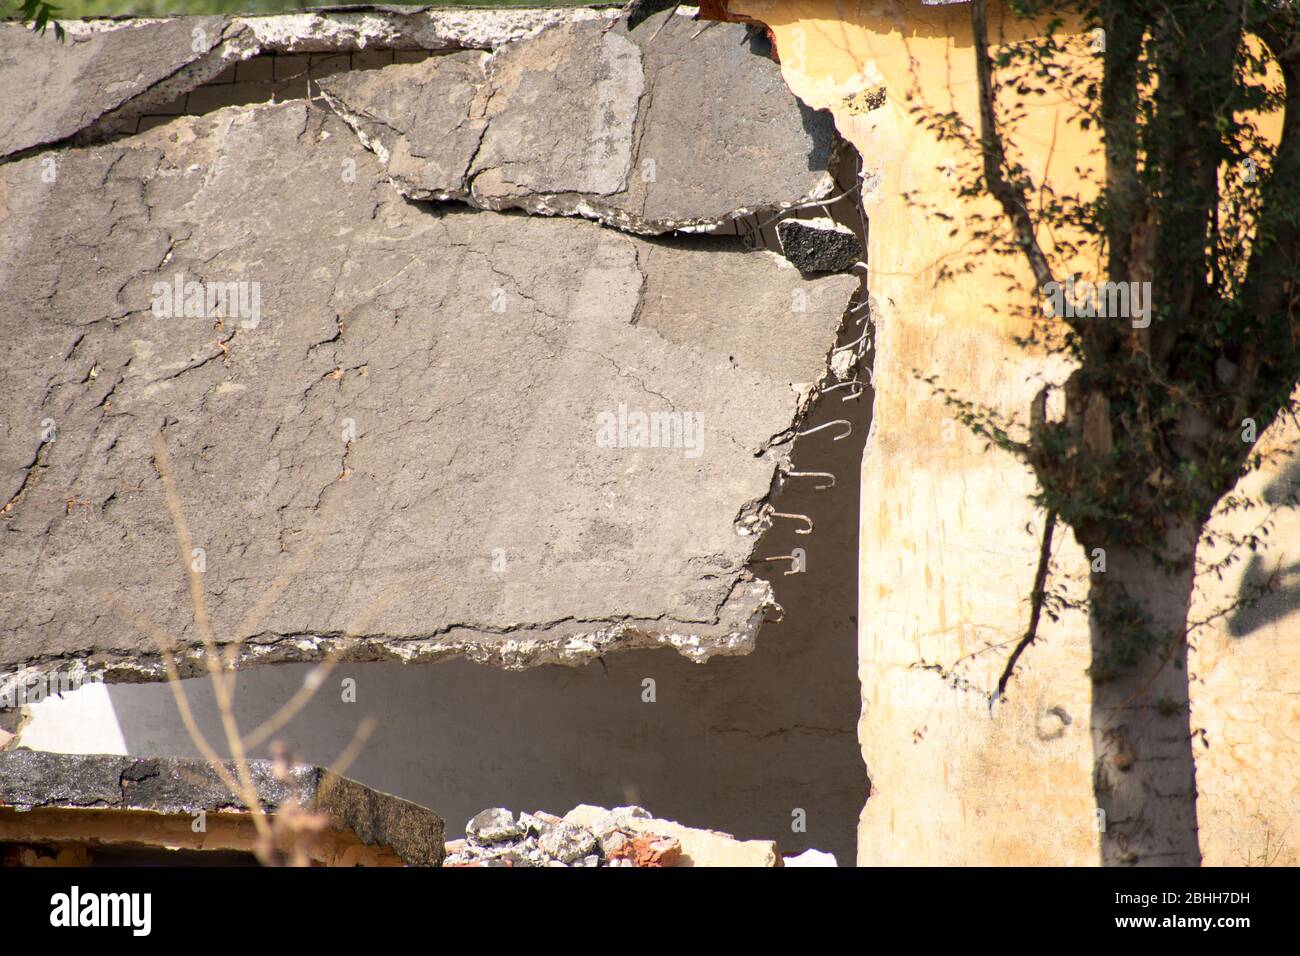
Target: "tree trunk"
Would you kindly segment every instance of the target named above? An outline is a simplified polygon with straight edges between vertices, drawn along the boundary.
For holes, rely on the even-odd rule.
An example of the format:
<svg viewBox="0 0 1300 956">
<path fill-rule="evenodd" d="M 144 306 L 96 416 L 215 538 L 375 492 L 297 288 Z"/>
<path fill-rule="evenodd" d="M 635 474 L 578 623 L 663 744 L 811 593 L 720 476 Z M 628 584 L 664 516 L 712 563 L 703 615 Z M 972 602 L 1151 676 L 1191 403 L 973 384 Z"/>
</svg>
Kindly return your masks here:
<svg viewBox="0 0 1300 956">
<path fill-rule="evenodd" d="M 1170 549 L 1179 560 L 1176 571 L 1160 568 L 1149 553 L 1123 545 L 1104 548 L 1104 570 L 1100 570 L 1096 550 L 1088 549 L 1092 565 L 1090 618 L 1092 649 L 1094 789 L 1097 802 L 1102 866 L 1200 866 L 1194 766 L 1190 720 L 1186 627 L 1194 576 L 1194 553 L 1199 530 L 1182 529 Z M 1145 615 L 1145 629 L 1138 622 Z"/>
</svg>

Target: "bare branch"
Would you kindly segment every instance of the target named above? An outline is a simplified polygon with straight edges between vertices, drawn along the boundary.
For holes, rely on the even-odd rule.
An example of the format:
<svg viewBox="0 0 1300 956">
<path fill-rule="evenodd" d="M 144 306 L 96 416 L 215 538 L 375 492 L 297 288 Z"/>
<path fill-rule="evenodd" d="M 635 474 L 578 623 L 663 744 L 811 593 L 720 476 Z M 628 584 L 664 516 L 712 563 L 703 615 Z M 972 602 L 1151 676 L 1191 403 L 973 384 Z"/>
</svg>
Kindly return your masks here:
<svg viewBox="0 0 1300 956">
<path fill-rule="evenodd" d="M 1012 225 L 1017 240 L 1032 270 L 1038 289 L 1043 291 L 1054 281 L 1052 271 L 1037 239 L 1035 226 L 1023 187 L 1007 178 L 1005 173 L 1006 151 L 996 117 L 991 60 L 989 53 L 986 0 L 973 0 L 971 7 L 972 32 L 978 79 L 981 134 L 980 138 L 985 180 L 989 190 L 999 202 Z"/>
<path fill-rule="evenodd" d="M 1045 589 L 1051 554 L 1054 531 L 1058 514 L 1054 511 L 1048 511 L 1040 546 L 1040 553 L 1031 596 L 1031 610 L 1029 623 L 1026 632 L 1011 654 L 999 679 L 991 702 L 995 702 L 1004 698 L 1006 688 L 1014 672 L 1017 662 L 1026 649 L 1036 641 L 1041 615 L 1046 593 Z"/>
</svg>

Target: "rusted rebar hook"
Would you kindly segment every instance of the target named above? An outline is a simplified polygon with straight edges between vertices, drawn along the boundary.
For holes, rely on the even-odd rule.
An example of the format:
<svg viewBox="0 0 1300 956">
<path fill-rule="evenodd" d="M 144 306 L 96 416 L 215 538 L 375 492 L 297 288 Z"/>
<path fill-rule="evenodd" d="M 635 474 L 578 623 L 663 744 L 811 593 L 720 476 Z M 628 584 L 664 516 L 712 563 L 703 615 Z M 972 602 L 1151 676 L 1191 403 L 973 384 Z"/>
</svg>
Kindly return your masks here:
<svg viewBox="0 0 1300 956">
<path fill-rule="evenodd" d="M 794 528 L 794 533 L 802 535 L 812 534 L 814 527 L 812 519 L 805 515 L 791 514 L 778 512 L 770 505 L 766 505 L 763 512 L 765 517 L 770 518 L 781 518 L 803 522 L 807 526 L 802 529 Z"/>
<path fill-rule="evenodd" d="M 806 555 L 801 549 L 793 549 L 797 552 L 789 555 L 780 555 L 763 558 L 755 558 L 747 563 L 752 564 L 768 563 L 780 561 L 791 561 L 791 569 L 783 572 L 784 577 L 800 573 L 804 570 Z"/>
<path fill-rule="evenodd" d="M 819 394 L 823 395 L 831 391 L 847 387 L 856 387 L 857 390 L 849 393 L 840 400 L 847 401 L 858 398 L 863 394 L 864 388 L 864 383 L 857 379 L 852 379 L 832 385 L 821 388 Z"/>
<path fill-rule="evenodd" d="M 833 440 L 838 441 L 847 437 L 852 431 L 852 426 L 851 422 L 847 420 L 839 419 L 796 433 L 796 437 L 804 437 L 818 432 L 836 425 L 843 425 L 845 429 L 841 434 L 834 436 Z"/>
<path fill-rule="evenodd" d="M 867 342 L 859 352 L 865 352 L 870 346 L 869 342 L 870 328 L 852 342 L 845 345 L 837 347 L 832 351 L 839 352 L 851 350 L 861 343 Z"/>
<path fill-rule="evenodd" d="M 836 483 L 836 477 L 833 473 L 825 472 L 810 472 L 790 471 L 785 473 L 787 478 L 804 477 L 822 478 L 829 479 L 829 483 L 820 483 L 814 486 L 814 490 L 825 490 L 834 487 Z"/>
</svg>

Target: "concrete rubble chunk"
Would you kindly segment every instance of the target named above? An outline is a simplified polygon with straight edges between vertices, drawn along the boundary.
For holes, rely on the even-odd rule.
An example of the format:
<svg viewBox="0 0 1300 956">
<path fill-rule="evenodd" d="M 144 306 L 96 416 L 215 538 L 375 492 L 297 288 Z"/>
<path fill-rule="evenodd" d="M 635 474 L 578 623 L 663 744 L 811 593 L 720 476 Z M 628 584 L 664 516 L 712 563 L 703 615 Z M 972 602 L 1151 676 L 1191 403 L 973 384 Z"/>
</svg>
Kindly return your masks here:
<svg viewBox="0 0 1300 956">
<path fill-rule="evenodd" d="M 863 256 L 861 245 L 853 230 L 828 218 L 821 217 L 813 219 L 788 219 L 781 222 L 777 229 L 784 255 L 805 275 L 848 272 Z"/>
<path fill-rule="evenodd" d="M 521 813 L 518 822 L 519 829 L 527 835 L 539 837 L 545 836 L 560 821 L 549 819 L 547 814 L 540 814 Z"/>
<path fill-rule="evenodd" d="M 40 154 L 0 166 L 0 330 L 8 352 L 0 372 L 0 687 L 31 672 L 77 666 L 115 680 L 157 680 L 166 676 L 155 635 L 173 635 L 182 673 L 202 672 L 203 653 L 183 572 L 200 565 L 218 642 L 242 641 L 237 664 L 319 660 L 336 649 L 348 660 L 436 661 L 457 655 L 507 668 L 586 661 L 616 648 L 668 646 L 695 660 L 747 652 L 773 603 L 770 585 L 751 574 L 752 522 L 790 448 L 772 441 L 798 427 L 857 282 L 846 275 L 806 281 L 776 253 L 748 253 L 736 238 L 643 239 L 587 221 L 416 205 L 396 193 L 377 159 L 329 108 L 294 101 L 223 109 L 101 146 L 59 150 L 57 183 L 42 180 Z M 156 445 L 166 450 L 195 551 L 180 565 Z M 286 586 L 256 617 L 249 612 L 282 574 Z"/>
<path fill-rule="evenodd" d="M 612 810 L 590 805 L 582 804 L 569 811 L 564 817 L 564 822 L 587 828 L 601 838 L 627 827 L 628 821 L 637 819 L 644 820 L 651 818 L 651 814 L 643 808 L 636 806 L 617 807 Z"/>
<path fill-rule="evenodd" d="M 539 843 L 542 850 L 551 858 L 569 864 L 589 856 L 598 846 L 597 837 L 587 828 L 568 822 L 562 822 L 551 829 L 539 839 Z"/>
<path fill-rule="evenodd" d="M 677 866 L 727 867 L 775 867 L 783 864 L 776 842 L 764 840 L 738 840 L 730 834 L 717 831 L 692 828 L 668 820 L 632 818 L 627 821 L 626 828 L 636 834 L 651 834 L 656 837 L 676 839 L 680 846 L 680 856 Z"/>
<path fill-rule="evenodd" d="M 511 812 L 503 808 L 492 808 L 480 812 L 466 824 L 467 839 L 473 844 L 482 846 L 511 841 L 521 836 L 524 831 L 517 825 Z"/>
<path fill-rule="evenodd" d="M 618 844 L 613 849 L 605 851 L 611 865 L 627 862 L 634 866 L 660 868 L 681 866 L 682 850 L 680 840 L 670 837 L 662 837 L 651 834 L 639 834 L 629 839 L 619 834 Z"/>
<path fill-rule="evenodd" d="M 465 201 L 489 210 L 519 208 L 535 214 L 583 216 L 635 233 L 654 234 L 720 224 L 747 212 L 776 209 L 833 192 L 830 164 L 836 135 L 828 113 L 806 110 L 785 86 L 776 63 L 746 42 L 743 25 L 721 23 L 695 38 L 698 26 L 689 18 L 664 11 L 630 34 L 623 23 L 608 32 L 599 21 L 563 22 L 491 54 L 463 53 L 367 73 L 339 74 L 320 81 L 324 96 L 383 160 L 394 183 L 411 198 Z"/>
<path fill-rule="evenodd" d="M 742 841 L 722 832 L 691 828 L 672 821 L 655 818 L 640 807 L 620 807 L 613 810 L 591 805 L 580 805 L 571 810 L 538 840 L 520 829 L 514 836 L 492 844 L 479 843 L 472 834 L 467 841 L 453 841 L 447 844 L 446 867 L 508 866 L 707 867 L 773 867 L 783 865 L 775 842 L 760 840 Z M 795 865 L 834 865 L 834 857 L 821 853 L 815 863 L 804 853 Z M 496 818 L 513 820 L 508 810 L 496 809 L 481 813 L 475 820 L 491 813 Z"/>
<path fill-rule="evenodd" d="M 247 812 L 245 805 L 226 788 L 213 766 L 203 761 L 106 755 L 70 755 L 20 750 L 0 753 L 0 817 L 7 810 L 38 811 L 145 812 L 156 815 L 184 815 L 186 824 L 198 812 L 221 813 Z M 269 814 L 288 806 L 327 814 L 336 828 L 350 830 L 364 845 L 388 847 L 410 866 L 440 866 L 444 855 L 444 823 L 433 811 L 368 787 L 319 767 L 298 764 L 278 772 L 271 760 L 250 760 L 247 766 L 261 806 Z M 231 778 L 237 776 L 233 763 L 224 767 Z"/>
</svg>

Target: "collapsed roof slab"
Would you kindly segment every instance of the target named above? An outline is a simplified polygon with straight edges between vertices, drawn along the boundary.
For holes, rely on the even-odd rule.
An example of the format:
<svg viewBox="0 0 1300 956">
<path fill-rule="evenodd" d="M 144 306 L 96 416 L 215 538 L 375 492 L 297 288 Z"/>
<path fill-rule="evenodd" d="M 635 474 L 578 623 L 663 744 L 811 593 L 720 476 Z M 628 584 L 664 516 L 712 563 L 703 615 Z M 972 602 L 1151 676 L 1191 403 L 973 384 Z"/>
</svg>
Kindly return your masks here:
<svg viewBox="0 0 1300 956">
<path fill-rule="evenodd" d="M 335 649 L 353 659 L 434 660 L 457 654 L 507 667 L 587 660 L 612 648 L 669 645 L 696 659 L 748 650 L 772 592 L 746 569 L 782 451 L 773 443 L 798 428 L 858 280 L 845 274 L 807 282 L 781 257 L 720 238 L 643 239 L 587 221 L 411 203 L 391 187 L 378 160 L 330 110 L 297 100 L 188 117 L 113 144 L 58 151 L 56 181 L 42 178 L 43 155 L 0 165 L 0 333 L 11 349 L 0 375 L 0 628 L 0 675 L 82 666 L 122 681 L 165 677 L 158 641 L 172 641 L 183 673 L 201 669 L 203 654 L 161 477 L 170 463 L 191 544 L 184 560 L 203 580 L 218 641 L 240 640 L 238 662 L 318 660 Z"/>
</svg>

